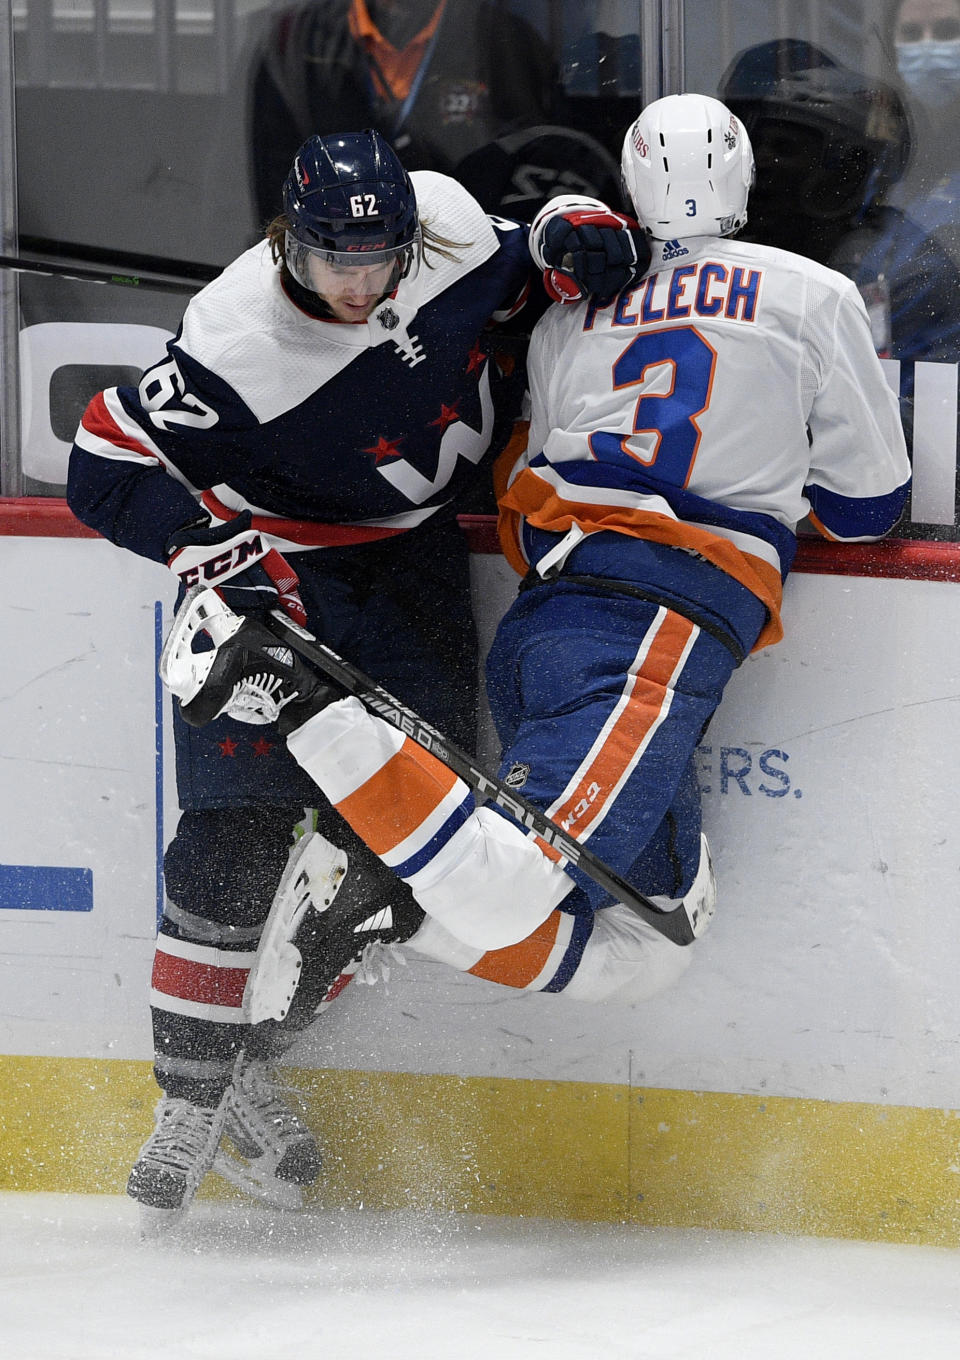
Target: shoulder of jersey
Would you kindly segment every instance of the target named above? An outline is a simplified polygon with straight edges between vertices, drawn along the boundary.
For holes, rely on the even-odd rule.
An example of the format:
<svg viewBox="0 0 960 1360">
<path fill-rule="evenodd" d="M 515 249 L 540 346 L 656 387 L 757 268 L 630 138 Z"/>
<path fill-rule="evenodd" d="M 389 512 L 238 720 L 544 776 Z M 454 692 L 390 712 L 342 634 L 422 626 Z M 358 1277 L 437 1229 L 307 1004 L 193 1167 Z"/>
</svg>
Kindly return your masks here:
<svg viewBox="0 0 960 1360">
<path fill-rule="evenodd" d="M 271 256 L 269 243 L 261 241 L 241 254 L 193 298 L 184 313 L 181 346 L 206 367 L 216 370 L 220 361 L 231 349 L 255 336 L 268 337 L 281 328 L 287 330 L 309 326 L 308 319 L 291 307 L 280 286 L 278 269 Z"/>
<path fill-rule="evenodd" d="M 736 238 L 714 238 L 697 254 L 710 254 L 725 255 L 746 266 L 776 269 L 785 274 L 800 275 L 828 289 L 846 291 L 855 286 L 845 275 L 798 253 L 767 245 L 741 241 Z M 672 262 L 667 260 L 661 268 L 668 269 Z"/>
<path fill-rule="evenodd" d="M 490 219 L 477 200 L 456 179 L 438 172 L 424 170 L 411 172 L 421 222 L 438 235 L 456 243 L 455 260 L 448 260 L 441 256 L 433 256 L 430 269 L 420 269 L 420 287 L 422 303 L 438 295 L 459 279 L 477 268 L 497 252 L 500 243 Z"/>
</svg>

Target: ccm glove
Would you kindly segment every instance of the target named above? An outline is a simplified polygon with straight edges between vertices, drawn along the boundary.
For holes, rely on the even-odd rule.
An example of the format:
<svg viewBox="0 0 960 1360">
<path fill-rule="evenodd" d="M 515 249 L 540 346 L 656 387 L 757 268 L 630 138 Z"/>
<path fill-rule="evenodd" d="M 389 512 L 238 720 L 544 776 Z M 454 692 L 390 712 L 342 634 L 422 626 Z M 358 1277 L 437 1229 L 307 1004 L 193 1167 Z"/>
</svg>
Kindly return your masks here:
<svg viewBox="0 0 960 1360">
<path fill-rule="evenodd" d="M 548 218 L 543 225 L 539 246 L 544 266 L 544 285 L 549 296 L 560 303 L 578 301 L 589 294 L 607 300 L 639 281 L 650 265 L 651 251 L 647 235 L 632 219 L 607 209 L 587 207 L 568 210 Z"/>
<path fill-rule="evenodd" d="M 216 589 L 228 605 L 239 612 L 267 611 L 278 606 L 297 624 L 306 627 L 306 612 L 298 590 L 299 577 L 281 553 L 271 547 L 260 532 L 252 527 L 252 513 L 244 511 L 226 523 L 213 524 L 206 514 L 177 529 L 167 542 L 168 565 L 187 588 L 199 584 Z"/>
</svg>

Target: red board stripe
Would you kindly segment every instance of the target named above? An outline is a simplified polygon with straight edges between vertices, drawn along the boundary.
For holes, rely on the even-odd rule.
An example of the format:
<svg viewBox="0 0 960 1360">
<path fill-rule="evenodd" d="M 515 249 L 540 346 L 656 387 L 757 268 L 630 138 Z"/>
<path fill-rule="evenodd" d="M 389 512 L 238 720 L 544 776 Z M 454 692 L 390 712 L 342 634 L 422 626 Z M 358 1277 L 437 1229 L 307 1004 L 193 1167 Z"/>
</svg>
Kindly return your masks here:
<svg viewBox="0 0 960 1360">
<path fill-rule="evenodd" d="M 794 570 L 807 573 L 960 582 L 960 544 L 896 539 L 867 544 L 835 544 L 811 535 L 803 535 L 800 540 Z M 0 536 L 93 538 L 99 536 L 73 516 L 63 499 L 50 497 L 0 497 Z M 462 515 L 459 519 L 473 553 L 496 554 L 500 551 L 495 515 Z"/>
</svg>

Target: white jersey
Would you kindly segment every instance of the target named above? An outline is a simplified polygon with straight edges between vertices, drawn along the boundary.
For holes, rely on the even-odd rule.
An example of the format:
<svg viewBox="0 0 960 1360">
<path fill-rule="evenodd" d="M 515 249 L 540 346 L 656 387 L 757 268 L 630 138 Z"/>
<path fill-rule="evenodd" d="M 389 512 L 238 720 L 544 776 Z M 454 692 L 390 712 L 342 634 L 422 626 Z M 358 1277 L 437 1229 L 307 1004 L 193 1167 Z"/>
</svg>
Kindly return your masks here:
<svg viewBox="0 0 960 1360">
<path fill-rule="evenodd" d="M 524 549 L 523 524 L 556 531 L 609 529 L 695 549 L 749 586 L 774 610 L 795 550 L 795 525 L 807 515 L 828 536 L 847 541 L 879 538 L 897 522 L 907 491 L 909 467 L 897 404 L 873 348 L 865 307 L 855 286 L 843 276 L 795 254 L 733 240 L 706 237 L 654 243 L 654 260 L 645 279 L 604 307 L 590 301 L 551 308 L 534 329 L 529 356 L 531 419 L 528 446 L 503 501 L 515 535 L 506 545 L 516 566 Z"/>
</svg>

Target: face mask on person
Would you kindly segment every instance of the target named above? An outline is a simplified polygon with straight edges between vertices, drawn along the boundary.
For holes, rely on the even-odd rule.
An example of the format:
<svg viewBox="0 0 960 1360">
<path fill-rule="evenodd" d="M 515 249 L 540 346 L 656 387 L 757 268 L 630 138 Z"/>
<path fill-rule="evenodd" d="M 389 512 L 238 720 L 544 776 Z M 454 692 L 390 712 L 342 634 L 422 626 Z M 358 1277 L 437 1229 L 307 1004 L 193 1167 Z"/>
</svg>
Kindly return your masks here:
<svg viewBox="0 0 960 1360">
<path fill-rule="evenodd" d="M 941 108 L 960 95 L 960 39 L 947 41 L 922 41 L 897 44 L 897 63 L 900 76 L 915 97 L 930 108 Z"/>
</svg>

